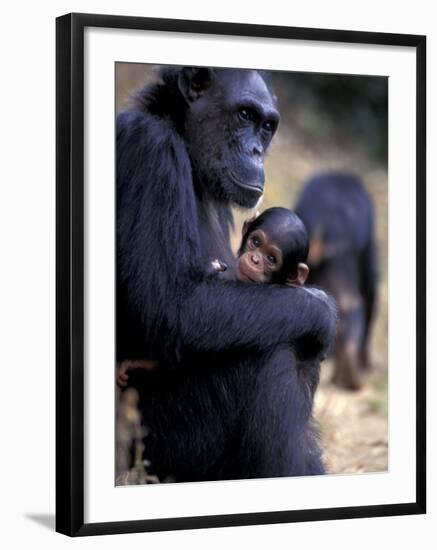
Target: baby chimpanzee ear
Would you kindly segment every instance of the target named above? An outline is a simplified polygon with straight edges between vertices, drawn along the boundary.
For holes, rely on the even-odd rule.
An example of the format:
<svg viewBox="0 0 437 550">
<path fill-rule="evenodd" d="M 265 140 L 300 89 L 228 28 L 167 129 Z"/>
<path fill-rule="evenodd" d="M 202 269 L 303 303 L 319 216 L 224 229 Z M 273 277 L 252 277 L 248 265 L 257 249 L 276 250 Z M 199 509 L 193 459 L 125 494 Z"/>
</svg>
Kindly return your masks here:
<svg viewBox="0 0 437 550">
<path fill-rule="evenodd" d="M 303 286 L 308 278 L 309 272 L 309 267 L 304 263 L 298 263 L 296 274 L 288 277 L 286 283 L 290 285 L 299 286 Z"/>
<path fill-rule="evenodd" d="M 246 234 L 250 226 L 256 219 L 260 214 L 259 210 L 258 212 L 257 210 L 254 215 L 249 219 L 244 221 L 243 223 L 242 230 L 242 236 L 244 237 Z"/>
</svg>

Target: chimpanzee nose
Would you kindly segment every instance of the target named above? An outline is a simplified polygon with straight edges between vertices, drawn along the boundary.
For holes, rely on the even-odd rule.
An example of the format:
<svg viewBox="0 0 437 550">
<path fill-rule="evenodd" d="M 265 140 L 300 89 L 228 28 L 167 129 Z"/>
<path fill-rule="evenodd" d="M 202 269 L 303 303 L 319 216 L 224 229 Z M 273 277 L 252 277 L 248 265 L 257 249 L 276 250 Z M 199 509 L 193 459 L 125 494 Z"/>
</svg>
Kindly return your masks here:
<svg viewBox="0 0 437 550">
<path fill-rule="evenodd" d="M 260 158 L 262 158 L 263 153 L 263 149 L 262 145 L 258 144 L 254 144 L 252 150 L 253 157 L 254 156 Z"/>
<path fill-rule="evenodd" d="M 256 265 L 259 265 L 260 261 L 258 255 L 252 255 L 251 258 L 252 262 Z"/>
</svg>

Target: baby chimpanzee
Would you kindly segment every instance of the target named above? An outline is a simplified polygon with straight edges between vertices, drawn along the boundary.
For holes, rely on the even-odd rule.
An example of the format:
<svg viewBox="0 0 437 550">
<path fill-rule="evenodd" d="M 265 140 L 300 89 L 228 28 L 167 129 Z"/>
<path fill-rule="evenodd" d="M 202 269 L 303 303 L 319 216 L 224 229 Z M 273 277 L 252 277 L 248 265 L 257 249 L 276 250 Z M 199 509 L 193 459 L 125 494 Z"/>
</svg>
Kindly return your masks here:
<svg viewBox="0 0 437 550">
<path fill-rule="evenodd" d="M 273 283 L 300 286 L 304 285 L 309 273 L 309 269 L 306 263 L 309 247 L 309 241 L 306 229 L 299 217 L 288 209 L 275 206 L 243 223 L 243 233 L 234 274 L 236 279 L 244 282 L 261 283 Z M 227 271 L 227 266 L 218 260 L 214 260 L 212 267 L 217 272 Z"/>
<path fill-rule="evenodd" d="M 238 253 L 234 273 L 230 273 L 227 265 L 217 259 L 212 262 L 208 273 L 212 276 L 218 276 L 226 271 L 226 278 L 251 283 L 271 283 L 284 284 L 292 286 L 303 286 L 309 274 L 309 269 L 306 263 L 309 247 L 309 239 L 304 225 L 298 216 L 286 208 L 273 207 L 243 223 L 242 240 Z M 142 360 L 124 361 L 117 367 L 117 381 L 120 386 L 126 386 L 128 379 L 128 371 L 137 368 L 152 370 L 158 365 L 156 361 L 140 359 Z M 321 297 L 325 294 L 315 289 L 308 289 L 309 292 L 320 293 Z"/>
</svg>

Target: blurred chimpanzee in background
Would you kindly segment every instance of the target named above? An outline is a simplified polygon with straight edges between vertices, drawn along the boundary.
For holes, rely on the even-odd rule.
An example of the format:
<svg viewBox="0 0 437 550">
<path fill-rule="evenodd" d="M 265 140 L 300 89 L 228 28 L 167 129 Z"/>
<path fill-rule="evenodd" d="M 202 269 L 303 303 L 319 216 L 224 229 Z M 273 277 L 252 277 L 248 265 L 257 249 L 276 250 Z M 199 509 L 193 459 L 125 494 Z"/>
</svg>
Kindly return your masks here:
<svg viewBox="0 0 437 550">
<path fill-rule="evenodd" d="M 370 329 L 375 307 L 377 276 L 377 258 L 374 231 L 374 214 L 371 199 L 359 178 L 349 173 L 333 172 L 318 175 L 310 179 L 306 184 L 295 208 L 296 212 L 304 222 L 310 237 L 310 250 L 308 260 L 310 271 L 309 283 L 320 286 L 334 295 L 337 300 L 339 309 L 339 322 L 335 348 L 335 366 L 333 382 L 342 387 L 355 390 L 362 386 L 363 376 L 370 366 L 368 346 Z"/>
</svg>

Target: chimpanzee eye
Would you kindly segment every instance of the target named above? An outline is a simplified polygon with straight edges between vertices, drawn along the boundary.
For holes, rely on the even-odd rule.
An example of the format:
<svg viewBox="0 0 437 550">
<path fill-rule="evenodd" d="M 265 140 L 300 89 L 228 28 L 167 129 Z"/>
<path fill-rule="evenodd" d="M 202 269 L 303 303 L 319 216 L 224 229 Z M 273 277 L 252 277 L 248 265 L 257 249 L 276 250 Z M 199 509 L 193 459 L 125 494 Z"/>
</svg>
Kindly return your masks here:
<svg viewBox="0 0 437 550">
<path fill-rule="evenodd" d="M 271 255 L 267 255 L 267 259 L 269 263 L 274 265 L 276 263 L 276 259 L 275 256 Z"/>
<path fill-rule="evenodd" d="M 238 113 L 240 118 L 245 121 L 254 121 L 255 119 L 255 114 L 253 110 L 249 108 L 241 108 Z"/>
<path fill-rule="evenodd" d="M 268 132 L 271 133 L 274 131 L 274 125 L 273 121 L 265 121 L 263 125 L 263 129 Z"/>
<path fill-rule="evenodd" d="M 259 247 L 261 244 L 260 239 L 257 237 L 253 237 L 252 240 L 252 242 L 255 247 Z"/>
</svg>

